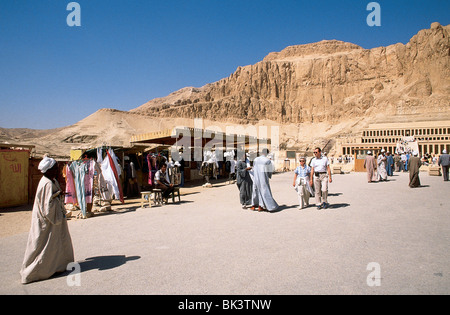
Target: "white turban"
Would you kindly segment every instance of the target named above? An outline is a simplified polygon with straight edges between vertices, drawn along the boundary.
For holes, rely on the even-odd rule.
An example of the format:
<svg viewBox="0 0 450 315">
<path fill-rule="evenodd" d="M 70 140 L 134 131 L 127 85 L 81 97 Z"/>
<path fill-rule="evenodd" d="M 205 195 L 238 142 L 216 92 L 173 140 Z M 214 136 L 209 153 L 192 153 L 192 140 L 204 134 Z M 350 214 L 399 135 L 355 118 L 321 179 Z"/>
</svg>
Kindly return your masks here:
<svg viewBox="0 0 450 315">
<path fill-rule="evenodd" d="M 39 163 L 38 168 L 42 173 L 45 173 L 50 169 L 56 164 L 56 160 L 52 158 L 47 157 L 49 156 L 44 156 L 43 160 Z"/>
</svg>

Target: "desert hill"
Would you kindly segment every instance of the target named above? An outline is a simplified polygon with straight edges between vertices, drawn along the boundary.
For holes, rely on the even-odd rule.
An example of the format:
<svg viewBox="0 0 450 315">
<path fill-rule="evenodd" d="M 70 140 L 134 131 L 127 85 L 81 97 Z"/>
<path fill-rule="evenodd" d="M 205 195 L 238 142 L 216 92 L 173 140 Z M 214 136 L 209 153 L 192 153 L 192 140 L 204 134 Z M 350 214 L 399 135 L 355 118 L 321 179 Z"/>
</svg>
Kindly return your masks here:
<svg viewBox="0 0 450 315">
<path fill-rule="evenodd" d="M 132 135 L 182 126 L 193 127 L 193 118 L 203 118 L 203 127 L 251 124 L 257 126 L 274 125 L 280 127 L 280 147 L 304 150 L 314 145 L 323 145 L 336 137 L 355 135 L 364 127 L 373 122 L 389 122 L 450 120 L 450 25 L 443 26 L 436 22 L 430 28 L 419 31 L 406 45 L 399 43 L 386 47 L 364 49 L 357 45 L 336 40 L 328 40 L 315 43 L 288 47 L 279 52 L 272 52 L 257 64 L 240 67 L 228 77 L 198 88 L 186 87 L 165 97 L 154 99 L 128 112 L 111 109 L 101 109 L 74 125 L 49 131 L 40 131 L 33 136 L 30 130 L 21 133 L 16 130 L 0 129 L 0 141 L 5 140 L 37 145 L 37 155 L 48 153 L 58 156 L 68 156 L 71 147 L 94 147 L 100 145 L 128 145 Z"/>
</svg>

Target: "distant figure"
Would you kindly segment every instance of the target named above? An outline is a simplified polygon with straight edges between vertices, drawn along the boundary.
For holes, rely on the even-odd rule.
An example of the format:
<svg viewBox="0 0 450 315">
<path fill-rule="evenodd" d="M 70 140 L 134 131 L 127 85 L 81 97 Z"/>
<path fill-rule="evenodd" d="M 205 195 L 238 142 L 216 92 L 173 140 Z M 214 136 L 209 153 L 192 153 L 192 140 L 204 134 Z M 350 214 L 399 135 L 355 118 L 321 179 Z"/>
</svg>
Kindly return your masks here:
<svg viewBox="0 0 450 315">
<path fill-rule="evenodd" d="M 419 170 L 422 164 L 421 160 L 418 156 L 418 152 L 414 152 L 412 157 L 409 158 L 407 167 L 409 171 L 410 182 L 409 183 L 409 187 L 413 188 L 418 187 L 422 184 L 420 184 L 419 174 Z"/>
<path fill-rule="evenodd" d="M 402 153 L 401 156 L 400 170 L 404 172 L 406 172 L 406 169 L 407 157 L 405 153 Z"/>
<path fill-rule="evenodd" d="M 366 168 L 367 173 L 367 177 L 368 183 L 370 183 L 376 179 L 375 172 L 375 168 L 376 170 L 377 163 L 371 151 L 368 151 L 364 163 L 364 168 Z"/>
<path fill-rule="evenodd" d="M 184 182 L 185 178 L 184 176 L 185 162 L 183 158 L 181 158 L 181 160 L 179 162 L 179 168 L 178 166 L 181 175 L 180 176 L 180 185 L 178 186 L 183 187 L 184 187 Z M 180 153 L 182 153 L 181 151 Z"/>
<path fill-rule="evenodd" d="M 253 161 L 253 180 L 252 203 L 252 211 L 257 207 L 259 212 L 265 210 L 272 211 L 277 210 L 279 206 L 273 197 L 270 187 L 269 180 L 272 176 L 273 171 L 274 171 L 272 162 L 267 156 L 270 151 L 266 148 L 262 150 L 262 154 Z"/>
<path fill-rule="evenodd" d="M 244 210 L 247 206 L 252 206 L 252 198 L 253 182 L 249 173 L 252 167 L 247 165 L 245 161 L 245 154 L 243 154 L 242 159 L 237 163 L 236 170 L 236 183 L 239 190 L 240 202 Z"/>
<path fill-rule="evenodd" d="M 408 151 L 406 154 L 405 170 L 406 171 L 408 171 L 408 163 L 411 156 L 411 155 Z"/>
<path fill-rule="evenodd" d="M 393 176 L 394 166 L 394 159 L 391 153 L 389 152 L 386 153 L 387 157 L 386 164 L 386 168 L 387 176 Z"/>
<path fill-rule="evenodd" d="M 128 159 L 125 156 L 125 163 L 126 185 L 127 197 L 129 198 L 134 197 L 140 194 L 140 190 L 139 185 L 137 179 L 136 169 L 134 163 Z"/>
<path fill-rule="evenodd" d="M 449 172 L 450 160 L 450 156 L 448 153 L 447 155 L 447 150 L 443 150 L 442 153 L 443 154 L 439 157 L 438 164 L 438 165 L 442 167 L 442 170 L 444 181 L 449 181 Z"/>
<path fill-rule="evenodd" d="M 32 212 L 31 228 L 29 234 L 23 264 L 20 272 L 21 276 L 21 282 L 24 284 L 49 278 L 56 273 L 65 271 L 68 264 L 74 261 L 74 256 L 72 243 L 65 214 L 63 195 L 61 188 L 56 179 L 58 174 L 58 163 L 53 159 L 45 156 L 38 166 L 38 168 L 43 174 L 37 189 Z"/>
<path fill-rule="evenodd" d="M 381 181 L 387 181 L 386 163 L 387 159 L 385 155 L 385 151 L 383 148 L 377 159 L 377 168 L 378 180 Z"/>
<path fill-rule="evenodd" d="M 394 157 L 395 171 L 395 172 L 399 172 L 401 168 L 400 166 L 401 160 L 400 156 L 397 152 Z"/>
</svg>

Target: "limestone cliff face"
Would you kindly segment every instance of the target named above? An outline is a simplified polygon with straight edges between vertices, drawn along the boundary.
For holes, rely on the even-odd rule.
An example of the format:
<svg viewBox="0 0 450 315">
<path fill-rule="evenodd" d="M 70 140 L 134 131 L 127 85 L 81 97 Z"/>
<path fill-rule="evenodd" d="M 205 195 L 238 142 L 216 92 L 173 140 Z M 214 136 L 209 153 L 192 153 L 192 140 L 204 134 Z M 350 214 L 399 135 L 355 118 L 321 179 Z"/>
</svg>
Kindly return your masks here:
<svg viewBox="0 0 450 315">
<path fill-rule="evenodd" d="M 283 124 L 290 124 L 326 122 L 336 123 L 349 118 L 354 119 L 365 117 L 426 115 L 429 119 L 442 118 L 450 119 L 450 26 L 442 26 L 438 23 L 433 23 L 430 29 L 422 30 L 405 45 L 399 44 L 371 49 L 364 49 L 354 44 L 333 40 L 304 45 L 288 47 L 282 51 L 270 54 L 257 64 L 240 67 L 228 77 L 200 88 L 184 88 L 164 98 L 152 100 L 130 112 L 161 117 L 203 118 L 217 121 L 239 123 L 255 123 L 261 120 L 269 120 Z"/>
<path fill-rule="evenodd" d="M 248 124 L 279 127 L 279 148 L 309 152 L 317 145 L 332 153 L 336 139 L 345 140 L 358 138 L 358 134 L 368 123 L 381 122 L 409 122 L 421 120 L 450 120 L 450 26 L 442 26 L 438 23 L 433 23 L 430 28 L 419 32 L 405 45 L 399 44 L 367 50 L 353 44 L 334 40 L 288 47 L 280 52 L 271 53 L 255 65 L 240 67 L 226 79 L 197 88 L 187 87 L 162 98 L 155 99 L 129 112 L 106 109 L 100 110 L 72 126 L 44 132 L 33 132 L 29 130 L 0 130 L 0 141 L 36 145 L 36 152 L 39 156 L 47 153 L 63 157 L 69 154 L 70 148 L 91 147 L 102 145 L 128 145 L 132 135 L 182 126 L 193 127 L 193 118 L 203 118 L 206 127 L 211 125 L 223 128 L 231 125 Z"/>
</svg>

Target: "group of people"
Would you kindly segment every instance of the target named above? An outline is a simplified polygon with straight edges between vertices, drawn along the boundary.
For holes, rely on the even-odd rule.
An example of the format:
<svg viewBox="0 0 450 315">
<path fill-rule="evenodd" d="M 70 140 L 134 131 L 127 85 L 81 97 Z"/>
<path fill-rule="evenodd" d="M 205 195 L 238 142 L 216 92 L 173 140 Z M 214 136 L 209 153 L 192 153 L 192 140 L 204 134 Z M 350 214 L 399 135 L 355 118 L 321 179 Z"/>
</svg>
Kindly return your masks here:
<svg viewBox="0 0 450 315">
<path fill-rule="evenodd" d="M 240 200 L 243 209 L 250 207 L 251 210 L 264 211 L 273 211 L 277 210 L 279 206 L 272 196 L 269 180 L 274 170 L 273 162 L 267 156 L 269 152 L 267 149 L 263 149 L 261 156 L 255 158 L 252 166 L 249 160 L 245 156 L 237 163 L 236 170 L 237 185 L 239 190 Z M 314 148 L 314 158 L 311 160 L 310 165 L 306 165 L 306 158 L 300 158 L 300 164 L 295 171 L 293 186 L 297 192 L 299 200 L 299 208 L 309 207 L 309 200 L 310 196 L 314 195 L 317 209 L 329 208 L 328 198 L 328 185 L 332 180 L 329 160 L 322 153 L 321 148 Z"/>
<path fill-rule="evenodd" d="M 382 149 L 381 152 L 376 159 L 373 155 L 372 151 L 368 151 L 364 161 L 364 167 L 367 172 L 367 177 L 368 183 L 379 181 L 388 181 L 387 176 L 393 176 L 393 168 L 394 160 L 392 156 L 388 151 L 386 155 L 384 149 Z"/>
<path fill-rule="evenodd" d="M 58 163 L 52 158 L 45 156 L 37 168 L 44 174 L 38 186 L 33 206 L 31 227 L 24 258 L 20 273 L 22 283 L 28 283 L 49 278 L 56 273 L 65 271 L 68 264 L 74 261 L 74 252 L 66 218 L 65 219 L 64 192 L 57 181 L 58 171 Z M 236 165 L 236 178 L 240 196 L 240 201 L 243 207 L 259 211 L 275 211 L 280 207 L 273 198 L 269 182 L 274 170 L 274 165 L 268 157 L 269 150 L 264 149 L 259 157 L 255 158 L 252 165 L 245 155 Z M 299 199 L 299 208 L 309 207 L 309 197 L 315 195 L 316 208 L 321 209 L 328 207 L 328 185 L 332 180 L 329 160 L 322 153 L 320 148 L 314 148 L 314 158 L 310 161 L 310 165 L 306 165 L 306 158 L 300 158 L 300 165 L 295 169 L 293 185 L 297 191 Z M 386 165 L 388 159 L 382 150 L 376 161 L 371 153 L 365 162 L 368 173 L 368 182 L 372 181 L 375 167 L 377 167 L 377 176 L 384 180 L 387 174 Z M 420 186 L 420 181 L 418 177 L 419 168 L 423 162 L 418 156 L 416 151 L 408 162 L 408 168 L 410 172 L 410 187 Z M 166 197 L 173 187 L 167 175 L 167 165 L 163 164 L 155 176 L 157 187 L 163 188 Z M 449 180 L 450 157 L 445 149 L 437 164 L 442 167 L 444 182 Z"/>
<path fill-rule="evenodd" d="M 410 179 L 409 186 L 410 188 L 421 187 L 419 175 L 421 164 L 427 163 L 427 159 L 423 157 L 421 159 L 417 151 L 412 152 L 411 156 L 405 154 L 397 155 L 394 159 L 391 154 L 382 149 L 376 160 L 371 151 L 368 152 L 364 162 L 364 168 L 366 168 L 367 174 L 367 179 L 369 183 L 377 181 L 388 181 L 387 176 L 393 176 L 394 169 L 397 171 L 408 171 Z M 438 161 L 438 165 L 442 167 L 444 181 L 448 181 L 448 177 L 450 161 L 450 157 L 444 149 Z M 397 167 L 396 165 L 401 165 Z"/>
<path fill-rule="evenodd" d="M 345 156 L 339 155 L 337 158 L 337 162 L 340 163 L 345 163 L 343 164 L 351 163 L 353 161 L 353 157 L 350 155 L 343 155 Z M 331 159 L 331 163 L 333 163 L 334 159 L 334 157 L 329 158 Z"/>
<path fill-rule="evenodd" d="M 244 209 L 248 207 L 252 210 L 263 211 L 273 211 L 277 210 L 279 206 L 273 197 L 270 186 L 269 181 L 274 171 L 274 167 L 271 161 L 268 157 L 269 151 L 268 149 L 263 149 L 261 155 L 253 160 L 253 164 L 252 166 L 247 154 L 243 156 L 237 163 L 236 168 L 236 183 L 239 190 L 240 202 Z"/>
<path fill-rule="evenodd" d="M 293 185 L 298 194 L 299 202 L 299 209 L 309 206 L 309 197 L 313 195 L 315 196 L 315 203 L 318 210 L 329 207 L 328 198 L 328 183 L 332 183 L 332 179 L 329 161 L 325 154 L 322 154 L 321 148 L 317 147 L 314 150 L 314 158 L 310 161 L 309 165 L 306 165 L 306 157 L 300 157 L 300 166 L 298 166 L 294 172 L 294 180 Z"/>
</svg>

